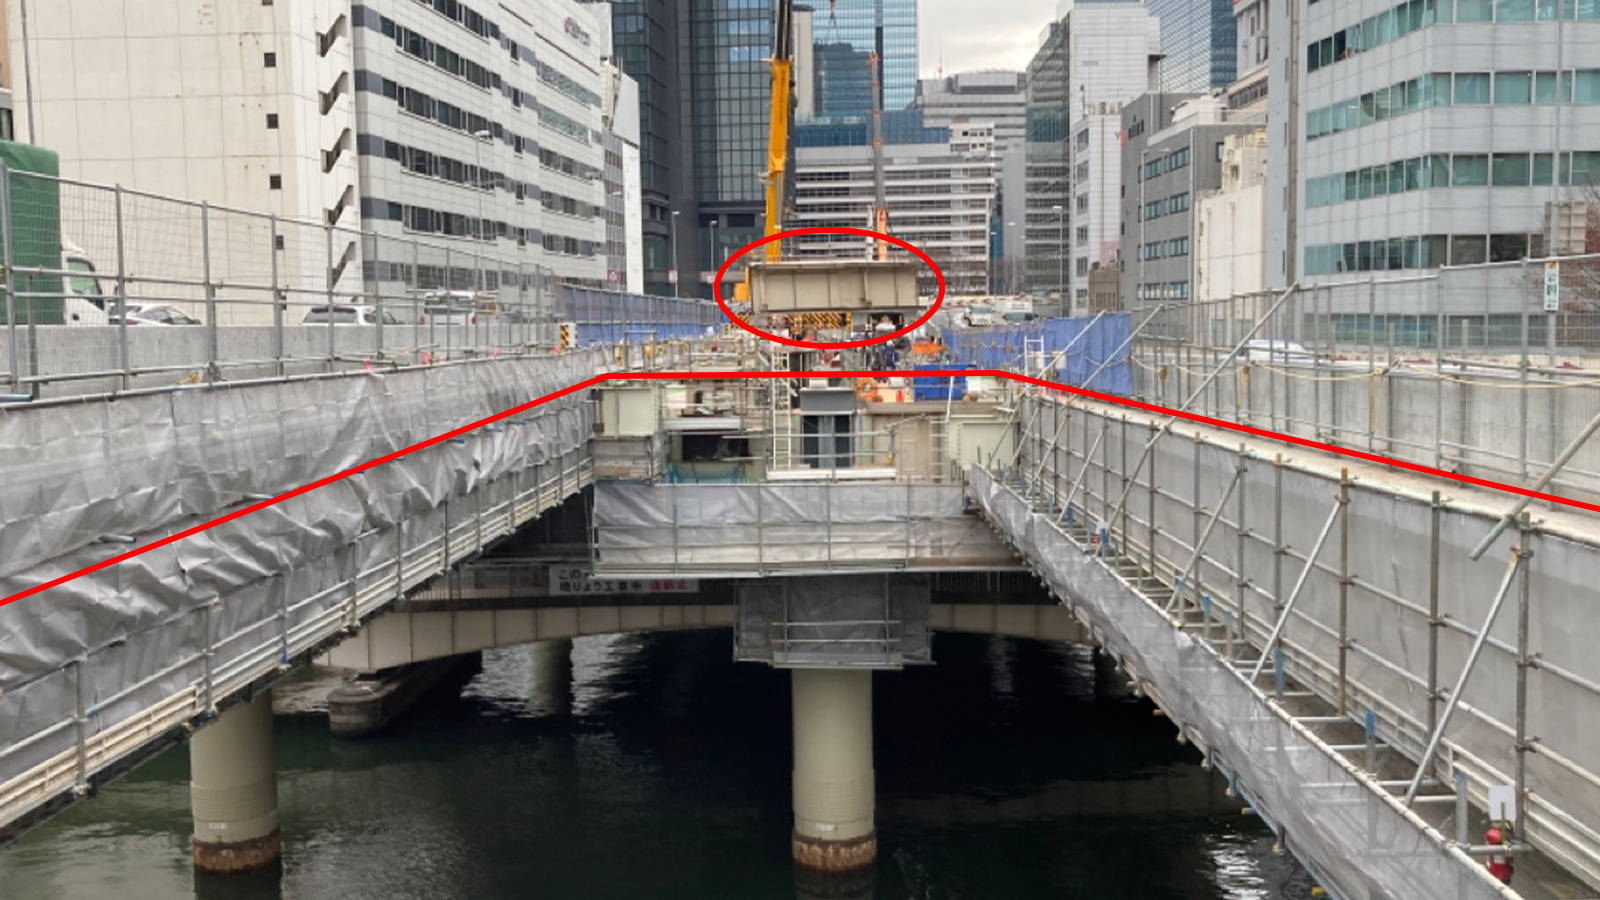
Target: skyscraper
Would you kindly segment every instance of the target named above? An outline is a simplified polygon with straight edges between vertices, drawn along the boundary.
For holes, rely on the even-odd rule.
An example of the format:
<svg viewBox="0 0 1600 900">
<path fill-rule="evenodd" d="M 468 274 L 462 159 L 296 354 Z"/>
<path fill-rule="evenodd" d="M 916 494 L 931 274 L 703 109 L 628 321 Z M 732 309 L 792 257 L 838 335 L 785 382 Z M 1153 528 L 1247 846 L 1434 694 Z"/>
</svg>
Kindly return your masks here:
<svg viewBox="0 0 1600 900">
<path fill-rule="evenodd" d="M 1148 9 L 1161 23 L 1163 62 L 1159 90 L 1170 93 L 1202 93 L 1227 87 L 1236 78 L 1236 22 L 1233 8 L 1236 0 L 1147 0 Z"/>
<path fill-rule="evenodd" d="M 817 116 L 838 119 L 869 117 L 871 104 L 868 54 L 876 52 L 882 61 L 882 108 L 890 111 L 908 108 L 916 98 L 918 76 L 917 0 L 830 0 L 827 6 L 817 0 L 813 22 L 815 49 Z"/>
</svg>

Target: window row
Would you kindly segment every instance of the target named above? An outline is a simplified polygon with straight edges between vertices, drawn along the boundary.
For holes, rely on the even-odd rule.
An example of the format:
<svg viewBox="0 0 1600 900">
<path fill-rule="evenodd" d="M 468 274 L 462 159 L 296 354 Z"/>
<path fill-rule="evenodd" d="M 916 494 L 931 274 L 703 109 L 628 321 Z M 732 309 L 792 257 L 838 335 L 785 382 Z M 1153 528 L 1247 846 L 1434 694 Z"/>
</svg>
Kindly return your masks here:
<svg viewBox="0 0 1600 900">
<path fill-rule="evenodd" d="M 538 76 L 540 80 L 550 85 L 560 92 L 591 107 L 601 107 L 602 99 L 599 94 L 585 87 L 564 73 L 547 63 L 536 61 Z"/>
<path fill-rule="evenodd" d="M 1543 236 L 1538 234 L 1506 233 L 1505 234 L 1433 235 L 1308 246 L 1305 250 L 1305 275 L 1319 275 L 1374 271 L 1435 268 L 1447 265 L 1469 265 L 1493 262 L 1510 262 L 1543 255 Z"/>
<path fill-rule="evenodd" d="M 1191 151 L 1189 147 L 1186 147 L 1145 163 L 1140 173 L 1140 180 L 1152 178 L 1168 172 L 1177 170 L 1187 167 L 1191 161 Z"/>
<path fill-rule="evenodd" d="M 1382 45 L 1434 24 L 1454 22 L 1464 23 L 1554 21 L 1558 16 L 1568 20 L 1600 20 L 1600 0 L 1410 0 L 1307 45 L 1307 72 L 1314 72 L 1348 59 L 1353 55 Z"/>
<path fill-rule="evenodd" d="M 407 28 L 386 17 L 379 17 L 379 30 L 384 36 L 394 40 L 398 48 L 403 52 L 484 89 L 501 89 L 500 75 L 415 31 Z"/>
<path fill-rule="evenodd" d="M 1190 239 L 1186 236 L 1168 240 L 1145 243 L 1140 245 L 1138 251 L 1138 258 L 1142 261 L 1187 256 L 1190 251 Z"/>
<path fill-rule="evenodd" d="M 546 191 L 542 195 L 542 204 L 545 210 L 565 215 L 586 218 L 592 218 L 604 213 L 603 209 L 585 201 Z"/>
<path fill-rule="evenodd" d="M 1190 286 L 1188 281 L 1182 282 L 1148 283 L 1139 284 L 1136 291 L 1137 299 L 1144 300 L 1187 300 L 1190 295 Z"/>
<path fill-rule="evenodd" d="M 1519 106 L 1557 103 L 1600 104 L 1600 70 L 1562 71 L 1559 83 L 1555 71 L 1465 72 L 1427 74 L 1336 104 L 1307 112 L 1307 141 L 1343 132 L 1426 108 L 1445 106 L 1486 105 Z"/>
<path fill-rule="evenodd" d="M 1306 180 L 1306 207 L 1317 208 L 1352 201 L 1430 188 L 1470 186 L 1522 187 L 1551 185 L 1553 177 L 1558 177 L 1562 186 L 1591 184 L 1600 177 L 1600 151 L 1578 151 L 1562 154 L 1559 177 L 1555 171 L 1553 153 L 1454 154 L 1418 157 Z"/>
<path fill-rule="evenodd" d="M 582 123 L 546 106 L 539 105 L 537 112 L 540 123 L 575 140 L 586 144 L 591 142 L 591 130 Z"/>
<path fill-rule="evenodd" d="M 571 256 L 588 257 L 599 255 L 600 242 L 548 233 L 544 233 L 542 239 L 542 246 L 548 252 Z"/>
<path fill-rule="evenodd" d="M 431 9 L 483 38 L 499 40 L 501 35 L 498 25 L 466 5 L 454 0 L 415 0 L 418 4 Z"/>
<path fill-rule="evenodd" d="M 539 148 L 539 157 L 541 166 L 579 179 L 590 181 L 598 180 L 603 176 L 599 168 L 547 148 Z"/>
<path fill-rule="evenodd" d="M 1190 209 L 1190 196 L 1188 191 L 1165 198 L 1145 203 L 1138 211 L 1138 220 L 1146 221 L 1177 213 L 1186 211 Z M 1086 202 L 1079 205 L 1086 206 Z"/>
</svg>

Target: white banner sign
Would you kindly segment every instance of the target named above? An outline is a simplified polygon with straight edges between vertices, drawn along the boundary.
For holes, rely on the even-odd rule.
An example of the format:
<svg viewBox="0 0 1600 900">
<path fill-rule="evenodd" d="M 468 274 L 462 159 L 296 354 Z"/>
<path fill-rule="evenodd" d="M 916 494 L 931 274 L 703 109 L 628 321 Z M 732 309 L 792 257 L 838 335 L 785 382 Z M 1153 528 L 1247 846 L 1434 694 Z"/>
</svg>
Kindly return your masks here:
<svg viewBox="0 0 1600 900">
<path fill-rule="evenodd" d="M 551 566 L 548 573 L 550 594 L 555 596 L 669 593 L 695 593 L 699 591 L 699 584 L 697 579 L 665 578 L 612 579 L 596 579 L 587 568 L 572 566 Z"/>
</svg>

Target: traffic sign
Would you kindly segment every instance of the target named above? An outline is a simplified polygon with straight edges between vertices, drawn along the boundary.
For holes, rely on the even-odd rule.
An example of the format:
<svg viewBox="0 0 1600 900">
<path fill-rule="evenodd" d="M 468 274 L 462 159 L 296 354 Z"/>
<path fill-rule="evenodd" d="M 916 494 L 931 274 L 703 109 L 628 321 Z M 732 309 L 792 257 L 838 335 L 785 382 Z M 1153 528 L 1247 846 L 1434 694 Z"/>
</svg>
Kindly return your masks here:
<svg viewBox="0 0 1600 900">
<path fill-rule="evenodd" d="M 608 270 L 607 281 L 614 284 L 620 281 L 620 276 L 618 270 L 612 269 Z"/>
<path fill-rule="evenodd" d="M 674 269 L 670 269 L 668 272 L 668 283 L 676 285 L 678 282 L 678 270 Z"/>
<path fill-rule="evenodd" d="M 1544 311 L 1549 312 L 1558 312 L 1560 308 L 1560 261 L 1548 261 L 1545 268 L 1544 291 L 1543 295 L 1544 303 Z"/>
</svg>

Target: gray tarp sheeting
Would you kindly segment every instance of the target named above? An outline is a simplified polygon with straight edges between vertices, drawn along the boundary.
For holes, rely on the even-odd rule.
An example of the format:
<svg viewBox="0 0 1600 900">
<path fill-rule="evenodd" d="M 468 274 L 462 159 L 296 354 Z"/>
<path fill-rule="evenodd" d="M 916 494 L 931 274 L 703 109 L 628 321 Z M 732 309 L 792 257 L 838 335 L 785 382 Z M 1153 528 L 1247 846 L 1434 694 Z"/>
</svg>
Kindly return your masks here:
<svg viewBox="0 0 1600 900">
<path fill-rule="evenodd" d="M 64 747 L 55 739 L 9 755 L 5 749 L 74 714 L 79 667 L 91 735 L 200 678 L 199 652 L 210 643 L 218 669 L 271 637 L 258 626 L 283 611 L 440 534 L 453 506 L 452 528 L 477 509 L 504 502 L 587 453 L 594 411 L 581 395 L 569 395 L 490 428 L 413 454 L 0 608 L 0 784 Z M 583 353 L 551 358 L 496 360 L 391 373 L 143 395 L 80 406 L 47 407 L 0 413 L 0 597 L 127 551 L 125 544 L 93 543 L 102 534 L 127 534 L 145 542 L 195 526 L 244 505 L 246 494 L 275 495 L 569 386 L 597 374 L 598 357 Z M 337 592 L 294 613 L 302 621 L 342 602 Z M 144 686 L 108 705 L 107 700 L 142 682 Z"/>
<path fill-rule="evenodd" d="M 1094 555 L 1087 555 L 1043 515 L 1032 510 L 1013 490 L 996 482 L 986 471 L 974 470 L 971 491 L 983 509 L 1062 595 L 1070 597 L 1107 647 L 1149 681 L 1170 715 L 1198 735 L 1260 811 L 1287 830 L 1291 845 L 1335 895 L 1350 898 L 1406 898 L 1412 900 L 1484 900 L 1498 896 L 1497 885 L 1475 864 L 1451 853 L 1393 804 L 1362 784 L 1346 767 L 1315 745 L 1308 734 L 1271 710 L 1262 696 L 1202 642 L 1176 629 L 1161 608 L 1132 590 Z"/>
<path fill-rule="evenodd" d="M 751 484 L 674 484 L 602 483 L 595 488 L 596 572 L 767 572 L 781 569 L 892 568 L 914 561 L 926 568 L 1008 565 L 1012 555 L 978 519 L 965 513 L 960 485 L 887 483 Z"/>
</svg>

